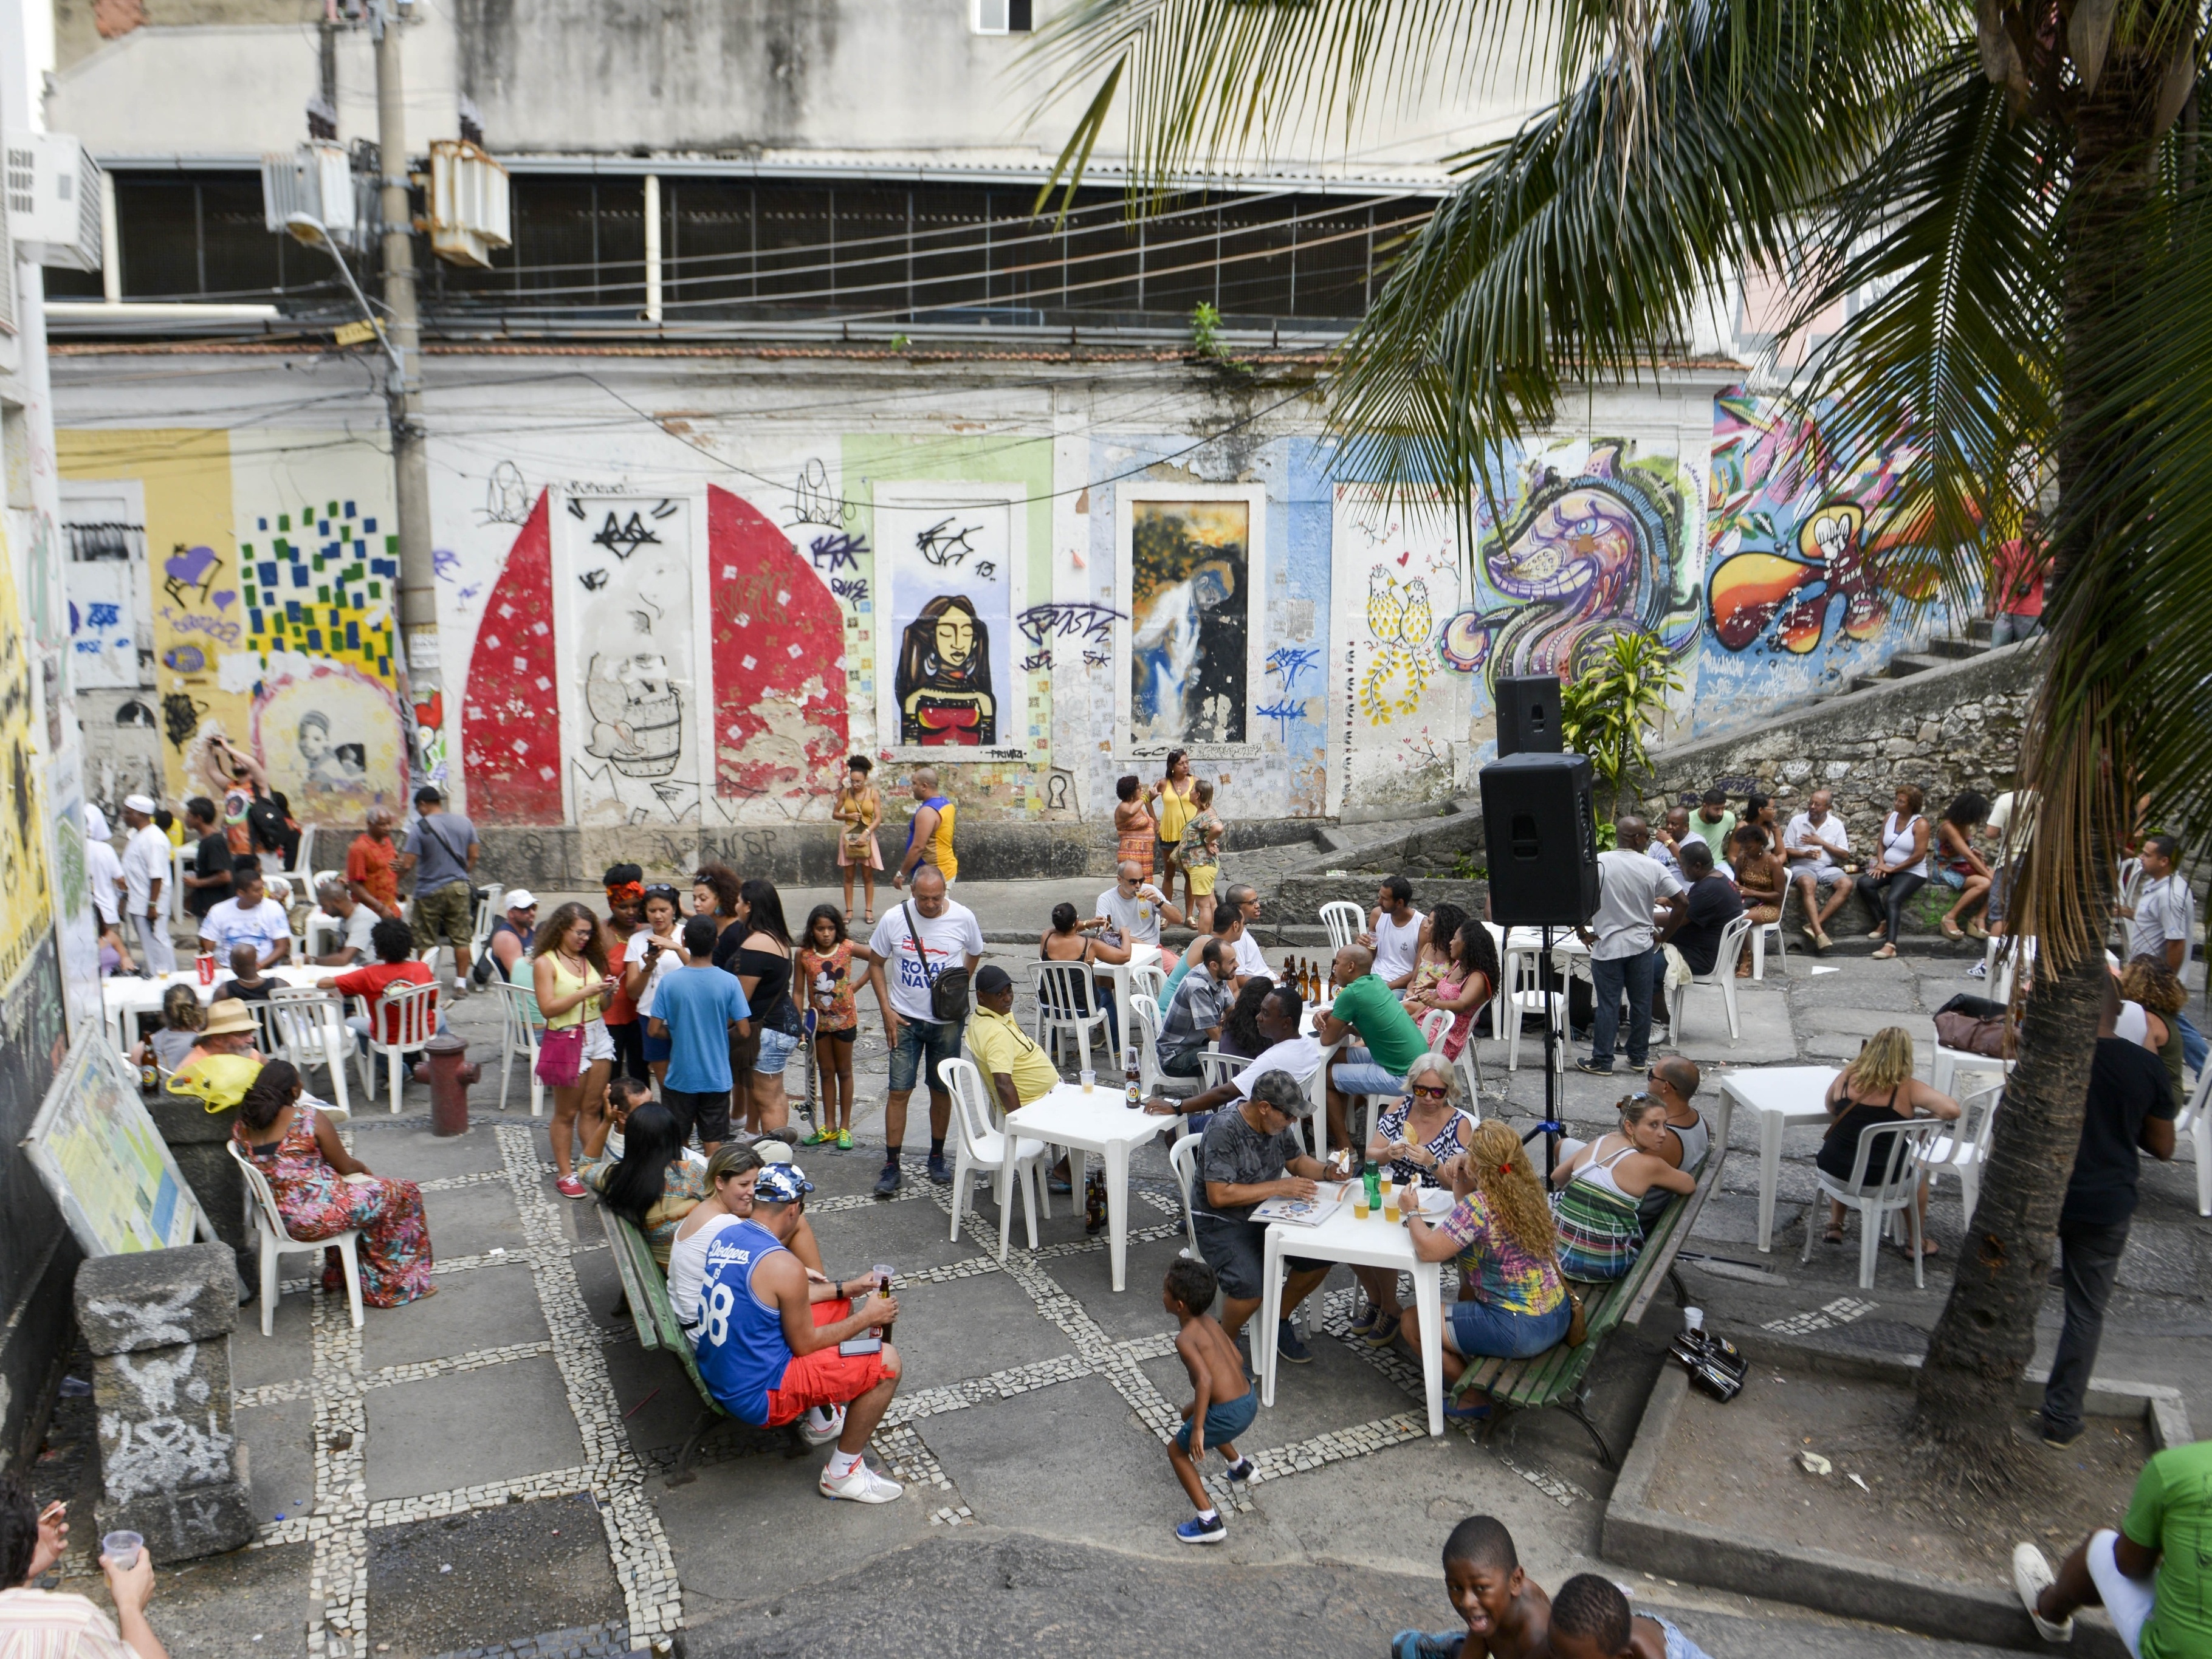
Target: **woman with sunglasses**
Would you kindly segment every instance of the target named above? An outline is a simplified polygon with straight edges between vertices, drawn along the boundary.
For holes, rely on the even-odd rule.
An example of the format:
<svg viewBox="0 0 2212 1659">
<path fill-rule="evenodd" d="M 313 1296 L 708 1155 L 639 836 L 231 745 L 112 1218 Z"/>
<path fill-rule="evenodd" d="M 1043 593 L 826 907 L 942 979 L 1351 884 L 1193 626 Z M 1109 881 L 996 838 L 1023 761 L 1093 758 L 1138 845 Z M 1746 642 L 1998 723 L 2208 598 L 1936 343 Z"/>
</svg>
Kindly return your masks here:
<svg viewBox="0 0 2212 1659">
<path fill-rule="evenodd" d="M 1640 1202 L 1654 1188 L 1684 1195 L 1695 1191 L 1696 1176 L 1669 1164 L 1662 1154 L 1668 1140 L 1667 1103 L 1650 1092 L 1638 1091 L 1619 1102 L 1620 1129 L 1593 1142 L 1575 1145 L 1553 1171 L 1552 1205 L 1558 1230 L 1559 1268 L 1568 1278 L 1604 1283 L 1626 1276 L 1639 1255 L 1644 1238 Z"/>
<path fill-rule="evenodd" d="M 1377 1115 L 1366 1153 L 1370 1162 L 1386 1164 L 1392 1180 L 1401 1184 L 1419 1177 L 1432 1185 L 1440 1183 L 1438 1172 L 1448 1161 L 1462 1152 L 1477 1120 L 1455 1104 L 1457 1075 L 1454 1065 L 1432 1050 L 1413 1060 L 1406 1076 L 1407 1094 Z M 1404 1311 L 1396 1297 L 1397 1272 L 1386 1267 L 1355 1267 L 1352 1270 L 1365 1293 L 1366 1309 L 1351 1322 L 1353 1334 L 1375 1347 L 1386 1347 L 1396 1334 Z"/>
</svg>

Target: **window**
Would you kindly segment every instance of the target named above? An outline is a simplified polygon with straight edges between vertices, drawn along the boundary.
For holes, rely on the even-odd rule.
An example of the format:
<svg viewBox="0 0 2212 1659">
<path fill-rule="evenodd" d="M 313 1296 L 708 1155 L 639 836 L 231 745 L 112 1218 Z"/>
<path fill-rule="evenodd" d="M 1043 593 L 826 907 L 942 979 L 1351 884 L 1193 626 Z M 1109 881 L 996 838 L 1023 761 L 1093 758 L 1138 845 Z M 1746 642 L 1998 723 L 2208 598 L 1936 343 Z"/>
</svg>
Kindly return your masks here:
<svg viewBox="0 0 2212 1659">
<path fill-rule="evenodd" d="M 972 0 L 972 28 L 975 33 L 991 35 L 1030 32 L 1032 28 L 1032 0 Z"/>
</svg>

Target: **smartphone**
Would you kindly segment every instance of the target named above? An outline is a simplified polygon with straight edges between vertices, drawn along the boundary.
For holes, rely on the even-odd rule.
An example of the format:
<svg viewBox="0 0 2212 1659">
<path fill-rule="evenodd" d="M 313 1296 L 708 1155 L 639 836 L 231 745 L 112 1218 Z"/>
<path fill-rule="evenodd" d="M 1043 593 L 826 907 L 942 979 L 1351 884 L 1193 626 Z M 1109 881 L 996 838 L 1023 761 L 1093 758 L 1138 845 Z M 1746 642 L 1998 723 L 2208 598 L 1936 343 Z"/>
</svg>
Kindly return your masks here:
<svg viewBox="0 0 2212 1659">
<path fill-rule="evenodd" d="M 881 1336 L 872 1334 L 847 1340 L 840 1343 L 838 1352 L 844 1356 L 858 1356 L 880 1352 L 883 1345 Z"/>
</svg>

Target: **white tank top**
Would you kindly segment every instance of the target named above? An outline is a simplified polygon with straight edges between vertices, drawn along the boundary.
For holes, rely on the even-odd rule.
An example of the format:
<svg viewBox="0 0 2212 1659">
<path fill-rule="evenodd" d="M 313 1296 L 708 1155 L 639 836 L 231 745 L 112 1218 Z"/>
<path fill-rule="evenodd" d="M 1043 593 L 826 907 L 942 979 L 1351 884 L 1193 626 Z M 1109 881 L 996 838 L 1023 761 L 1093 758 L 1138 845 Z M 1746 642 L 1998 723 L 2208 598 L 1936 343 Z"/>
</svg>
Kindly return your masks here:
<svg viewBox="0 0 2212 1659">
<path fill-rule="evenodd" d="M 1893 811 L 1885 820 L 1882 833 L 1884 865 L 1888 865 L 1897 859 L 1910 854 L 1914 842 L 1913 826 L 1921 821 L 1917 816 L 1901 819 Z M 1928 860 L 1924 853 L 1920 860 L 1893 872 L 1915 874 L 1924 878 L 1929 875 Z"/>
<path fill-rule="evenodd" d="M 1637 1200 L 1620 1188 L 1612 1172 L 1614 1165 L 1635 1150 L 1633 1143 L 1629 1143 L 1601 1162 L 1595 1158 L 1575 1171 L 1573 1180 L 1586 1182 L 1620 1198 L 1626 1203 L 1633 1205 Z"/>
</svg>

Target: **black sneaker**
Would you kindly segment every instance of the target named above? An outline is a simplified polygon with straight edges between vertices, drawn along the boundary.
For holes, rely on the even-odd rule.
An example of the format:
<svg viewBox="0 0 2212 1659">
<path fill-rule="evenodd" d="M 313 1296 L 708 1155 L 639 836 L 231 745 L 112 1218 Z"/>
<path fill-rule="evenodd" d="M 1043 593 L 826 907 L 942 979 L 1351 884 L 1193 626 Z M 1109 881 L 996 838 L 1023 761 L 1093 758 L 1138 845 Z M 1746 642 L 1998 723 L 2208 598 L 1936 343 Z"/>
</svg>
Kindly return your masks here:
<svg viewBox="0 0 2212 1659">
<path fill-rule="evenodd" d="M 1611 1061 L 1601 1063 L 1592 1059 L 1584 1059 L 1576 1061 L 1576 1070 L 1586 1074 L 1609 1078 L 1614 1074 L 1614 1066 Z"/>
<path fill-rule="evenodd" d="M 928 1157 L 927 1169 L 928 1178 L 933 1182 L 939 1184 L 949 1184 L 952 1179 L 952 1171 L 942 1155 L 933 1154 Z"/>
<path fill-rule="evenodd" d="M 2080 1440 L 2086 1431 L 2086 1425 L 2078 1423 L 2069 1428 L 2062 1428 L 2046 1420 L 2044 1425 L 2042 1438 L 2045 1444 L 2055 1449 L 2068 1449 Z"/>
<path fill-rule="evenodd" d="M 902 1178 L 900 1168 L 896 1163 L 887 1163 L 884 1167 L 872 1190 L 872 1196 L 880 1199 L 890 1199 L 897 1195 Z"/>
<path fill-rule="evenodd" d="M 1249 1456 L 1245 1456 L 1227 1466 L 1226 1473 L 1231 1480 L 1240 1483 L 1249 1481 L 1255 1472 L 1254 1465 Z"/>
<path fill-rule="evenodd" d="M 1279 1322 L 1276 1351 L 1279 1358 L 1291 1364 L 1301 1364 L 1311 1363 L 1313 1356 L 1310 1349 L 1297 1335 L 1295 1328 L 1285 1319 Z"/>
</svg>

